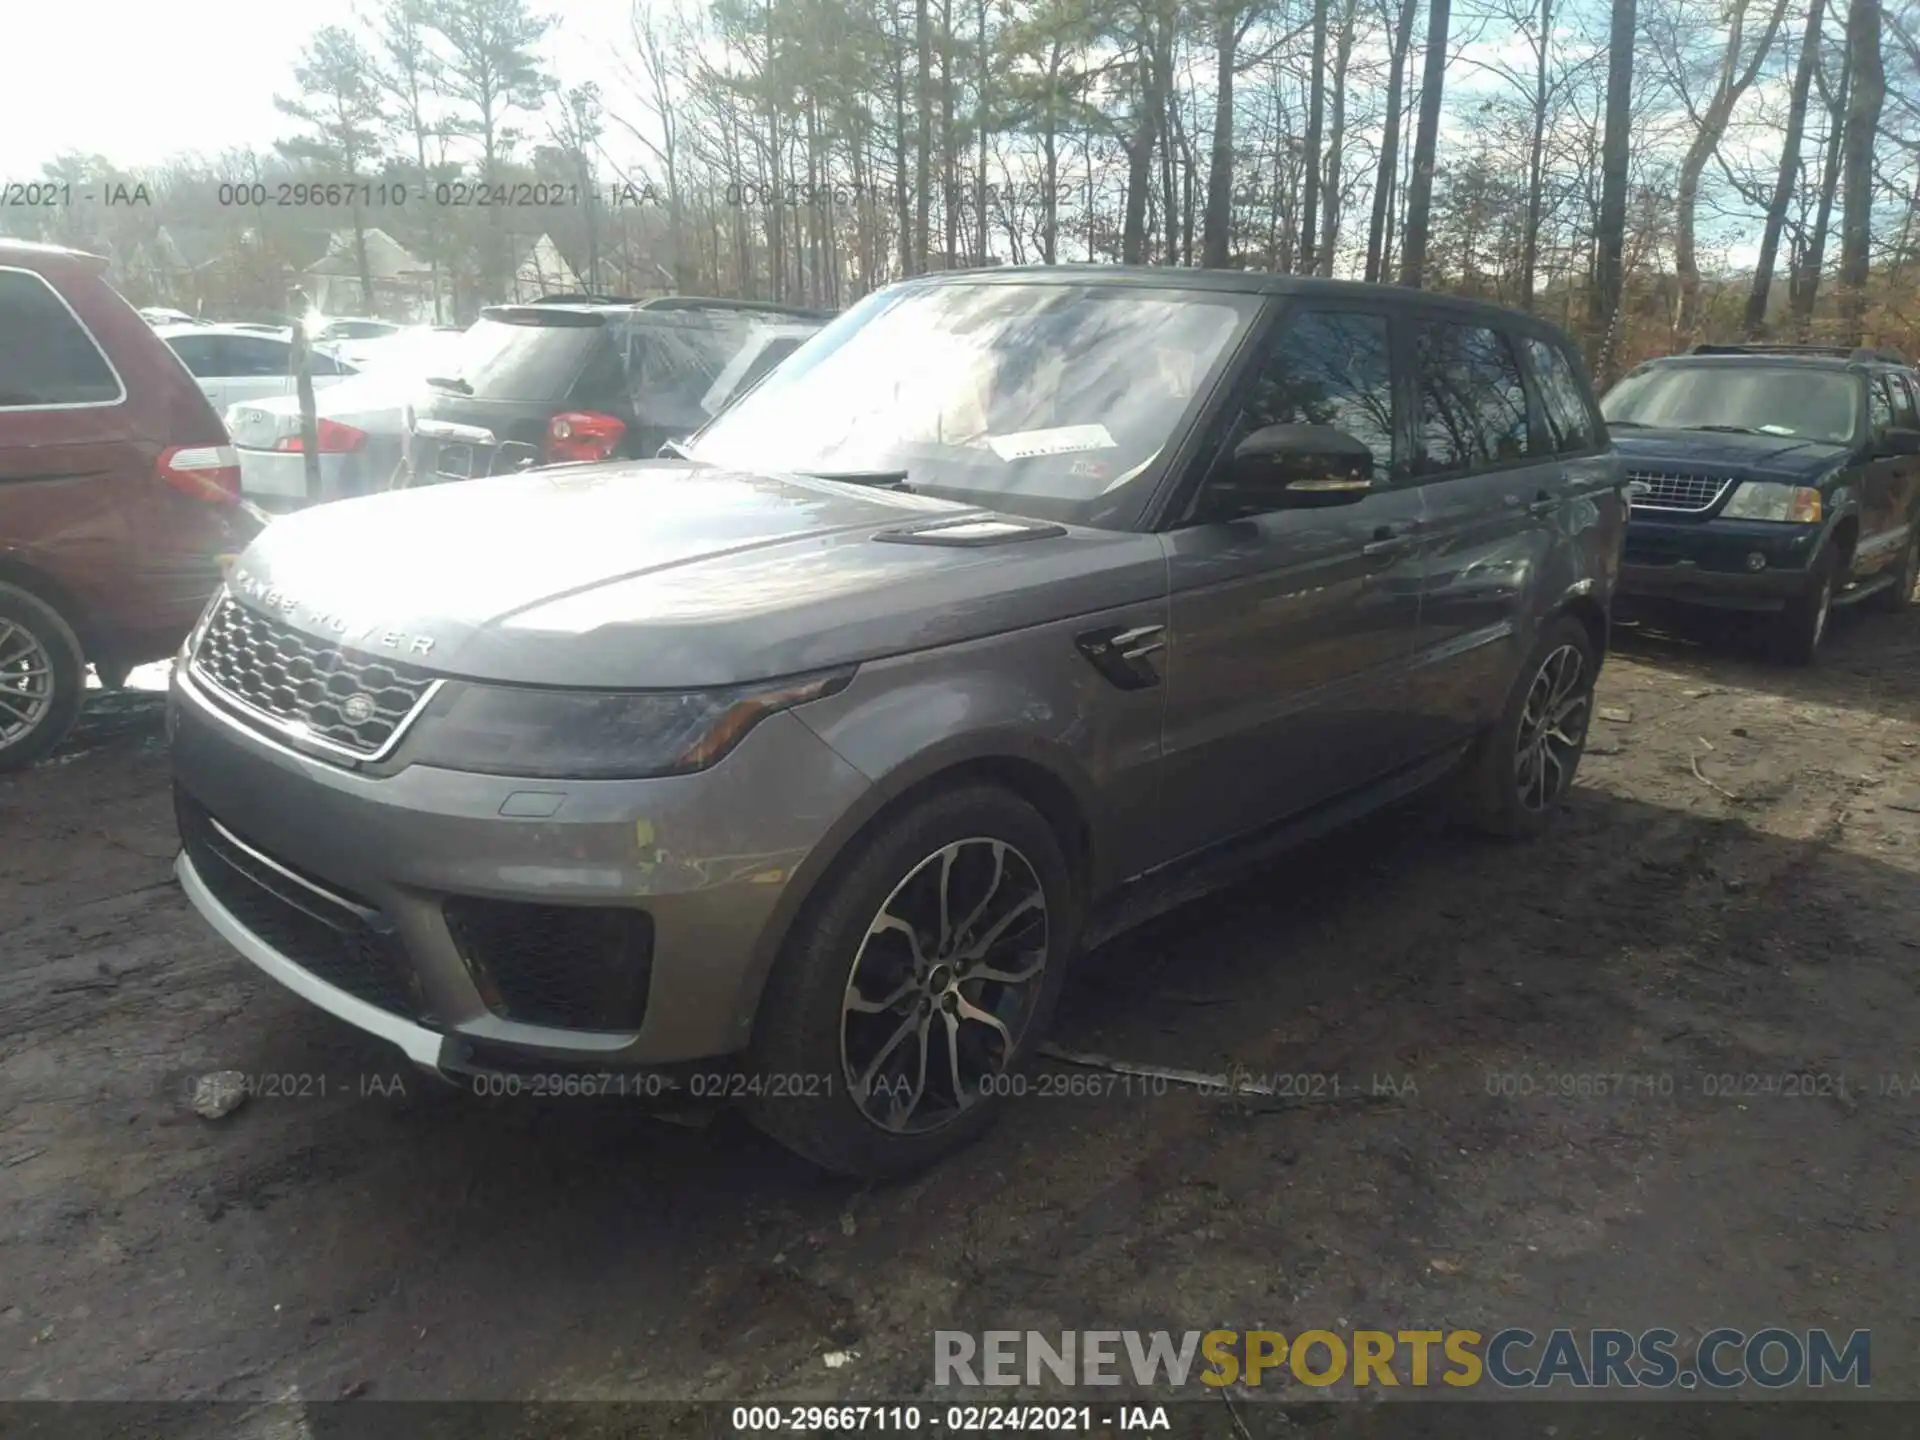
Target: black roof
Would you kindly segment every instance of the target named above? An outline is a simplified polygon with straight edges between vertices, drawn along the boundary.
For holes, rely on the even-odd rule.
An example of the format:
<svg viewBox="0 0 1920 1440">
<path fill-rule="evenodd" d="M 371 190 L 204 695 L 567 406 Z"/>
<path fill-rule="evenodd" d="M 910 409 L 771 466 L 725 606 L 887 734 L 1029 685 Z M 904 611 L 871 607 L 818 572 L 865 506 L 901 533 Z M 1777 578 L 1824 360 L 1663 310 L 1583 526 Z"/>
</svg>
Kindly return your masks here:
<svg viewBox="0 0 1920 1440">
<path fill-rule="evenodd" d="M 1295 296 L 1305 299 L 1378 300 L 1384 296 L 1398 297 L 1406 303 L 1489 317 L 1498 317 L 1505 323 L 1523 322 L 1541 330 L 1562 333 L 1556 324 L 1493 302 L 1386 284 L 1241 270 L 1073 263 L 1048 266 L 1019 266 L 936 272 L 896 283 L 902 286 L 1076 284 L 1275 296 Z"/>
<path fill-rule="evenodd" d="M 1742 365 L 1786 365 L 1843 371 L 1858 366 L 1893 366 L 1910 369 L 1910 362 L 1898 352 L 1887 348 L 1828 345 L 1755 344 L 1696 344 L 1685 353 L 1651 358 L 1641 364 Z"/>
</svg>

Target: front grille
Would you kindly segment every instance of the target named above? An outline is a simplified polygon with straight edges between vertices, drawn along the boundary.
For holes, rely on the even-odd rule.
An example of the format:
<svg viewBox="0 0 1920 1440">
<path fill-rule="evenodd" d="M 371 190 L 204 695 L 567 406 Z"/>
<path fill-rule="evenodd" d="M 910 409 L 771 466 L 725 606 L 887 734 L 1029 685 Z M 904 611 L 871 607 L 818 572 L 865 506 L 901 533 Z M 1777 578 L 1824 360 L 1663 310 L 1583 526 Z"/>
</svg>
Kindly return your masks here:
<svg viewBox="0 0 1920 1440">
<path fill-rule="evenodd" d="M 176 818 L 184 848 L 207 889 L 242 926 L 282 956 L 319 979 L 389 1013 L 418 1022 L 431 1018 L 425 995 L 390 922 L 377 909 L 339 887 L 317 879 L 275 858 L 216 822 L 195 800 L 175 789 Z"/>
<path fill-rule="evenodd" d="M 1630 508 L 1695 513 L 1711 509 L 1734 482 L 1730 478 L 1677 472 L 1634 470 L 1628 472 Z"/>
<path fill-rule="evenodd" d="M 215 690 L 268 717 L 351 755 L 372 758 L 389 749 L 432 687 L 433 677 L 414 667 L 380 657 L 359 654 L 307 636 L 245 607 L 230 597 L 221 600 L 194 657 L 194 667 Z"/>
<path fill-rule="evenodd" d="M 580 1030 L 630 1032 L 639 1029 L 647 1006 L 653 944 L 652 919 L 643 911 L 621 908 L 550 906 L 471 898 L 449 899 L 443 908 L 451 934 L 484 1001 L 497 1016 L 522 1023 Z"/>
</svg>

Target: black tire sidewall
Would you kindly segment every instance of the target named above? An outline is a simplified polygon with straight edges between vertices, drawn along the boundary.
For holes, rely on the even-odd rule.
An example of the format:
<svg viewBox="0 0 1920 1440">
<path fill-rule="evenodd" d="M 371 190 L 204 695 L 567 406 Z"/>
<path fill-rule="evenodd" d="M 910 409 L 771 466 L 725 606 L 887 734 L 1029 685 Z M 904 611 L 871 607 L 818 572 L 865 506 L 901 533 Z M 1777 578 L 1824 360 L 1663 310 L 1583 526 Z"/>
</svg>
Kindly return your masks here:
<svg viewBox="0 0 1920 1440">
<path fill-rule="evenodd" d="M 1817 558 L 1811 571 L 1807 591 L 1790 601 L 1778 621 L 1776 631 L 1776 651 L 1787 664 L 1810 665 L 1825 645 L 1833 620 L 1832 596 L 1829 592 L 1826 617 L 1816 635 L 1815 628 L 1823 589 L 1830 592 L 1837 589 L 1838 571 L 1837 558 L 1833 546 L 1827 546 Z"/>
<path fill-rule="evenodd" d="M 1483 832 L 1505 838 L 1528 838 L 1544 830 L 1571 790 L 1594 722 L 1594 689 L 1597 678 L 1599 656 L 1588 628 L 1573 616 L 1561 614 L 1542 629 L 1521 668 L 1500 719 L 1480 740 L 1478 751 L 1466 773 L 1468 818 Z M 1514 761 L 1527 697 L 1546 657 L 1566 644 L 1575 646 L 1582 657 L 1584 691 L 1588 700 L 1586 724 L 1582 732 L 1581 743 L 1561 791 L 1552 802 L 1537 812 L 1520 804 Z"/>
<path fill-rule="evenodd" d="M 1897 613 L 1910 608 L 1916 582 L 1920 580 L 1920 520 L 1915 520 L 1903 551 L 1899 568 L 1893 586 L 1868 599 L 1879 609 L 1888 613 Z"/>
<path fill-rule="evenodd" d="M 0 774 L 27 768 L 53 751 L 67 737 L 80 713 L 85 695 L 85 659 L 80 641 L 71 626 L 57 610 L 31 592 L 10 583 L 0 582 L 0 618 L 26 629 L 50 658 L 54 688 L 52 706 L 32 731 L 10 744 L 0 743 Z"/>
<path fill-rule="evenodd" d="M 960 1147 L 992 1123 L 1002 1104 L 1001 1096 L 983 1097 L 950 1125 L 925 1135 L 892 1135 L 867 1120 L 848 1093 L 840 1057 L 841 1005 L 854 956 L 879 907 L 912 869 L 947 843 L 979 835 L 1005 840 L 1026 855 L 1040 881 L 1048 903 L 1049 951 L 1036 1005 L 1007 1069 L 1010 1074 L 1025 1070 L 1051 1024 L 1079 927 L 1078 902 L 1059 840 L 1040 813 L 1010 791 L 994 784 L 969 784 L 929 795 L 886 817 L 832 868 L 797 920 L 759 1002 L 747 1067 L 753 1083 L 744 1107 L 751 1122 L 776 1140 L 829 1171 L 869 1178 L 908 1173 Z"/>
</svg>

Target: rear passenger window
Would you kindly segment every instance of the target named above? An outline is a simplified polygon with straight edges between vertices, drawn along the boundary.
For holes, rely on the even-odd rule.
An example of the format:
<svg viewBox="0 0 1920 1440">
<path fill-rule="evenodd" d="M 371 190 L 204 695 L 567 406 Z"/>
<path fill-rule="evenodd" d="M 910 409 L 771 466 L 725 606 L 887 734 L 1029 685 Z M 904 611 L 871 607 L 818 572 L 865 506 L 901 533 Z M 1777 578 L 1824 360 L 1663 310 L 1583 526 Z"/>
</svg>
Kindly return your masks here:
<svg viewBox="0 0 1920 1440">
<path fill-rule="evenodd" d="M 1888 376 L 1892 390 L 1894 409 L 1894 423 L 1897 428 L 1920 429 L 1920 414 L 1916 414 L 1916 401 L 1911 378 L 1897 373 Z"/>
<path fill-rule="evenodd" d="M 1524 343 L 1540 392 L 1548 428 L 1554 450 L 1562 453 L 1590 448 L 1594 442 L 1594 425 L 1585 392 L 1571 363 L 1560 347 L 1530 337 Z"/>
<path fill-rule="evenodd" d="M 1873 435 L 1879 435 L 1895 425 L 1892 399 L 1885 376 L 1873 376 L 1868 383 L 1870 428 Z"/>
<path fill-rule="evenodd" d="M 0 270 L 0 359 L 0 408 L 113 403 L 123 396 L 120 383 L 95 341 L 44 279 L 26 270 Z"/>
<path fill-rule="evenodd" d="M 221 375 L 224 348 L 216 337 L 199 335 L 175 336 L 167 342 L 192 375 L 203 378 Z"/>
<path fill-rule="evenodd" d="M 1311 310 L 1298 314 L 1282 333 L 1260 370 L 1244 417 L 1246 431 L 1276 424 L 1326 425 L 1340 429 L 1371 448 L 1378 471 L 1384 475 L 1392 462 L 1392 391 L 1387 322 L 1381 314 Z"/>
<path fill-rule="evenodd" d="M 1425 323 L 1419 326 L 1416 356 L 1419 405 L 1420 474 L 1429 476 L 1475 469 L 1524 458 L 1528 450 L 1528 414 L 1525 389 L 1518 363 L 1506 338 L 1492 329 L 1448 323 Z"/>
<path fill-rule="evenodd" d="M 230 335 L 224 340 L 226 375 L 234 377 L 270 377 L 287 375 L 291 368 L 291 345 L 266 338 L 257 339 Z M 331 369 L 321 369 L 321 356 L 315 353 L 314 373 L 333 373 Z"/>
</svg>

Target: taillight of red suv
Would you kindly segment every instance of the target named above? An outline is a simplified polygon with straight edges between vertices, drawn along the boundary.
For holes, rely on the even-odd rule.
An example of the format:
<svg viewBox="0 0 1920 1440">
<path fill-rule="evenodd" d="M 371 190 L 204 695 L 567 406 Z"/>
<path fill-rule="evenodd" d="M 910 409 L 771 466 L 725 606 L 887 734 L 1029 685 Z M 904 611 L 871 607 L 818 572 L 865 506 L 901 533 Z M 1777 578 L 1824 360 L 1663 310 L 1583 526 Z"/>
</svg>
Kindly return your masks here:
<svg viewBox="0 0 1920 1440">
<path fill-rule="evenodd" d="M 162 451 L 157 466 L 159 476 L 169 486 L 193 498 L 220 504 L 238 503 L 241 491 L 241 473 L 236 452 L 230 444 L 215 445 L 171 446 Z"/>
<path fill-rule="evenodd" d="M 568 411 L 554 416 L 549 422 L 543 459 L 548 463 L 570 463 L 599 461 L 612 458 L 626 430 L 624 422 L 617 418 L 596 412 Z"/>
</svg>

